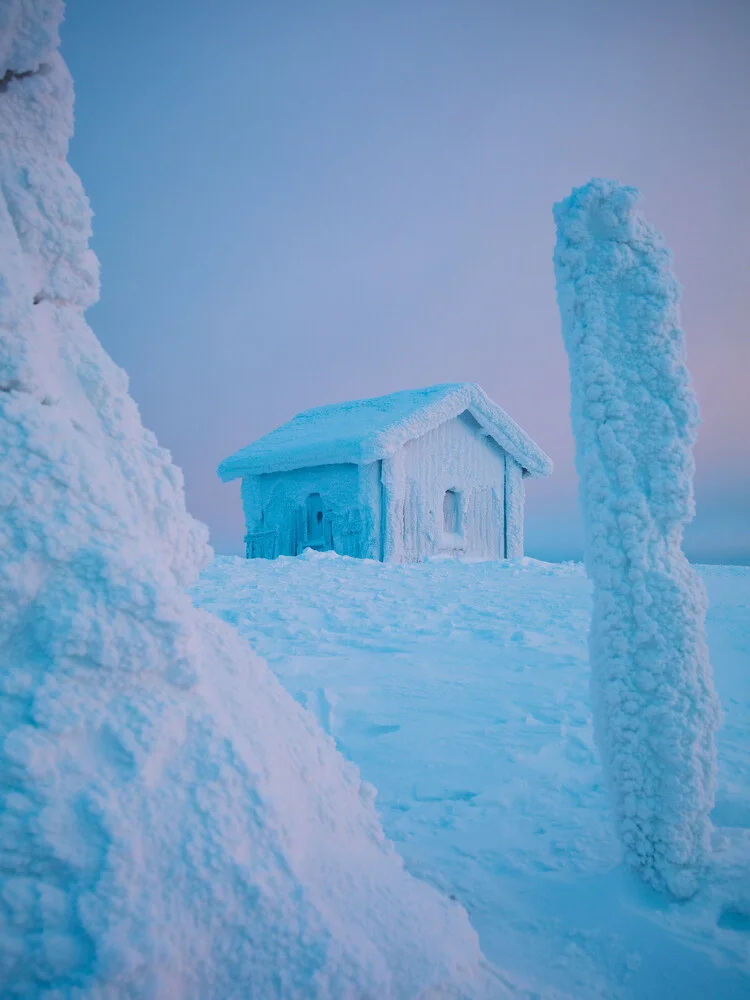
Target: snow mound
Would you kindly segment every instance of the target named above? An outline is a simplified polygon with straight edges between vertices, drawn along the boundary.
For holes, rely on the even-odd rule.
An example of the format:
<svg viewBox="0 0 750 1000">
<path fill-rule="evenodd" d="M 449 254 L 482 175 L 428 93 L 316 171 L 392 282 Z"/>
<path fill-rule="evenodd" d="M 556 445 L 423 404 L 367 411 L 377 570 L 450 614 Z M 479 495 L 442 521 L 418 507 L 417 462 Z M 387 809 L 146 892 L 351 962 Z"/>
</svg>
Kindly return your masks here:
<svg viewBox="0 0 750 1000">
<path fill-rule="evenodd" d="M 3 997 L 105 998 L 362 998 L 503 995 L 486 968 L 464 909 L 408 875 L 376 819 L 372 790 L 227 624 L 193 607 L 184 590 L 210 556 L 205 530 L 185 510 L 181 475 L 141 422 L 124 374 L 113 364 L 83 320 L 83 309 L 97 298 L 97 263 L 89 249 L 90 211 L 79 181 L 65 161 L 72 124 L 72 84 L 56 47 L 61 5 L 27 0 L 2 8 L 3 57 L 11 71 L 0 94 L 0 449 L 0 773 L 0 976 Z"/>
<path fill-rule="evenodd" d="M 609 181 L 594 180 L 554 207 L 558 234 L 555 263 L 563 335 L 570 361 L 573 425 L 586 535 L 586 566 L 595 588 L 590 645 L 594 715 L 598 740 L 615 795 L 620 831 L 628 862 L 650 883 L 683 898 L 695 892 L 708 853 L 715 767 L 714 735 L 720 719 L 705 635 L 706 598 L 704 585 L 681 551 L 683 527 L 694 516 L 692 447 L 698 422 L 698 408 L 685 363 L 684 337 L 679 325 L 679 289 L 665 245 L 636 209 L 638 191 Z"/>
<path fill-rule="evenodd" d="M 219 475 L 225 482 L 244 475 L 256 475 L 322 465 L 347 463 L 366 464 L 393 456 L 406 442 L 427 433 L 441 424 L 468 410 L 488 434 L 531 475 L 544 476 L 552 472 L 552 461 L 499 406 L 490 400 L 478 385 L 471 383 L 450 383 L 421 389 L 400 391 L 386 396 L 322 406 L 300 413 L 290 421 L 224 460 L 219 467 Z"/>
</svg>

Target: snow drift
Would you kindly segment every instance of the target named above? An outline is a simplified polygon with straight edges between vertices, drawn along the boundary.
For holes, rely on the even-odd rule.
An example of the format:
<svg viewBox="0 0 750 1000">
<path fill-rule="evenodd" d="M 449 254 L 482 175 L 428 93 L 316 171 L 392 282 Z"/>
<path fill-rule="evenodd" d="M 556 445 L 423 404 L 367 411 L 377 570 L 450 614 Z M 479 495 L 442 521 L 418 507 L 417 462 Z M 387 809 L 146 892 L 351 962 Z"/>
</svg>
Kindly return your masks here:
<svg viewBox="0 0 750 1000">
<path fill-rule="evenodd" d="M 679 291 L 668 250 L 636 209 L 638 191 L 599 179 L 577 190 L 554 208 L 558 234 L 555 263 L 563 335 L 570 362 L 573 425 L 586 535 L 586 565 L 595 587 L 590 645 L 593 705 L 597 737 L 615 795 L 619 826 L 627 861 L 651 884 L 681 897 L 694 893 L 708 848 L 715 768 L 714 736 L 719 716 L 705 636 L 706 591 L 681 551 L 683 525 L 693 517 L 693 447 L 699 412 L 684 359 L 684 338 L 679 326 Z"/>
<path fill-rule="evenodd" d="M 384 837 L 373 807 L 372 791 L 228 625 L 194 608 L 184 591 L 210 556 L 205 530 L 185 510 L 181 475 L 141 422 L 123 373 L 112 363 L 82 318 L 97 295 L 97 263 L 88 246 L 90 211 L 78 179 L 66 162 L 73 99 L 71 80 L 56 50 L 61 4 L 51 0 L 16 0 L 0 10 L 0 185 L 0 551 L 0 980 L 4 997 L 256 998 L 474 996 L 488 983 L 475 934 L 463 910 L 408 874 Z"/>
</svg>

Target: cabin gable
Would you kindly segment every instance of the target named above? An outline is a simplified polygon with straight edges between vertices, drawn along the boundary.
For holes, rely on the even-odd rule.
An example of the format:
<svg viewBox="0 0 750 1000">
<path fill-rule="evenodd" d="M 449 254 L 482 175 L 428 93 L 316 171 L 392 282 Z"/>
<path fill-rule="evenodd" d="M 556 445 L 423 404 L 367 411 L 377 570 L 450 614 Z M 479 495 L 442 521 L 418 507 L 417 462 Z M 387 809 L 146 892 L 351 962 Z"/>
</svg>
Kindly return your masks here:
<svg viewBox="0 0 750 1000">
<path fill-rule="evenodd" d="M 495 559 L 505 557 L 504 493 L 506 456 L 503 450 L 489 437 L 470 413 L 466 412 L 405 443 L 389 463 L 386 476 L 388 555 L 391 560 L 411 562 L 442 554 Z"/>
</svg>

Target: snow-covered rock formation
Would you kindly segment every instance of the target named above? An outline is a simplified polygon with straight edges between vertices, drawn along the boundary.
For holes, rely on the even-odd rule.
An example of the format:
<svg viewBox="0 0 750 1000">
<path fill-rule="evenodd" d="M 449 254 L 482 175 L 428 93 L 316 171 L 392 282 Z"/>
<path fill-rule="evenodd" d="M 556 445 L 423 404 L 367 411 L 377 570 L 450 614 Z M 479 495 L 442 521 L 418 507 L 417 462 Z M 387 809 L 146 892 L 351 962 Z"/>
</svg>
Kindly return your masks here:
<svg viewBox="0 0 750 1000">
<path fill-rule="evenodd" d="M 558 235 L 555 263 L 563 335 L 570 361 L 573 423 L 581 502 L 586 528 L 586 565 L 594 584 L 594 609 L 590 643 L 595 729 L 615 797 L 620 832 L 628 863 L 649 883 L 684 898 L 695 891 L 708 848 L 715 768 L 714 734 L 720 720 L 705 636 L 706 599 L 703 585 L 680 550 L 684 525 L 694 514 L 692 450 L 699 414 L 684 357 L 684 338 L 679 326 L 679 291 L 668 250 L 636 209 L 638 191 L 598 179 L 575 191 L 554 209 Z"/>
<path fill-rule="evenodd" d="M 478 943 L 464 910 L 408 875 L 380 828 L 369 787 L 228 625 L 193 607 L 184 590 L 210 556 L 205 530 L 185 510 L 181 475 L 141 421 L 123 373 L 111 362 L 82 317 L 97 295 L 97 262 L 88 248 L 90 213 L 80 182 L 65 160 L 72 123 L 72 83 L 56 48 L 61 4 L 55 0 L 5 0 L 0 7 L 0 660 L 0 988 L 3 997 L 104 998 L 356 998 L 472 996 L 487 985 Z"/>
</svg>

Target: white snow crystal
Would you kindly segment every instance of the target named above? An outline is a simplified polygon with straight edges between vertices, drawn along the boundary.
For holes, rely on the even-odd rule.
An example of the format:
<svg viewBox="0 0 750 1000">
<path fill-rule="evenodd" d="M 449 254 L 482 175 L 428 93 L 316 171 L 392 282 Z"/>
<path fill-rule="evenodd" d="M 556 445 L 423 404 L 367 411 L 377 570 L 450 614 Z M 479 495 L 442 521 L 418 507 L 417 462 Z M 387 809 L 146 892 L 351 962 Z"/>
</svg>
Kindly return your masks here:
<svg viewBox="0 0 750 1000">
<path fill-rule="evenodd" d="M 713 801 L 715 761 L 714 735 L 720 721 L 705 635 L 706 591 L 681 551 L 683 525 L 693 517 L 693 446 L 699 413 L 684 359 L 684 338 L 679 326 L 679 291 L 668 250 L 636 209 L 637 190 L 596 179 L 554 207 L 558 233 L 555 262 L 563 334 L 570 361 L 573 423 L 581 500 L 586 529 L 586 565 L 594 584 L 594 608 L 590 642 L 593 698 L 597 736 L 615 795 L 620 832 L 628 862 L 651 884 L 681 897 L 693 894 L 706 859 Z"/>
<path fill-rule="evenodd" d="M 108 998 L 366 998 L 475 995 L 487 980 L 476 937 L 463 910 L 408 874 L 383 834 L 368 790 L 327 738 L 227 624 L 193 607 L 184 590 L 210 556 L 205 529 L 185 511 L 181 475 L 141 422 L 125 379 L 84 322 L 83 311 L 97 296 L 97 264 L 88 247 L 90 211 L 80 183 L 65 160 L 72 123 L 72 85 L 56 49 L 61 4 L 18 0 L 0 9 L 4 82 L 0 92 L 0 587 L 0 980 L 3 997 Z"/>
</svg>

